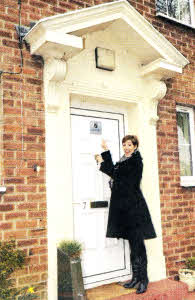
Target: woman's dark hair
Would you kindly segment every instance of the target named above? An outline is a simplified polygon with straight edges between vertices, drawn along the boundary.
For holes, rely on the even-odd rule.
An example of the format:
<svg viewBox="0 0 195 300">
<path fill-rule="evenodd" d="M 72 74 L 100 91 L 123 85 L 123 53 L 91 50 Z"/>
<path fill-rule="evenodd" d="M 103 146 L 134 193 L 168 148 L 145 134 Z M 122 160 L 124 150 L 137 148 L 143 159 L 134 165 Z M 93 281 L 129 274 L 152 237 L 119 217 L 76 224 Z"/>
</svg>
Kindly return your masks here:
<svg viewBox="0 0 195 300">
<path fill-rule="evenodd" d="M 139 144 L 139 140 L 138 140 L 137 136 L 133 135 L 128 135 L 124 136 L 122 140 L 122 144 L 126 142 L 127 140 L 131 140 L 132 144 L 138 148 Z"/>
</svg>

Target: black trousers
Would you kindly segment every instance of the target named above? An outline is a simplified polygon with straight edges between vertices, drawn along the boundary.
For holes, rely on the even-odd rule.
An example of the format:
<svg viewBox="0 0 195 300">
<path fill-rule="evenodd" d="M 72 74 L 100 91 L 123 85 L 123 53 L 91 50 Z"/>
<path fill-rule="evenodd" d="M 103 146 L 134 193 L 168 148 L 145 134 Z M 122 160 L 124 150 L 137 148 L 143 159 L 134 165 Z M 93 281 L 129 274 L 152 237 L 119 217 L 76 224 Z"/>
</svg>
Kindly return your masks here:
<svg viewBox="0 0 195 300">
<path fill-rule="evenodd" d="M 133 277 L 139 278 L 139 280 L 148 280 L 147 269 L 147 257 L 146 250 L 145 246 L 144 241 L 141 237 L 137 236 L 136 235 L 133 239 L 129 240 L 130 254 L 130 259 L 132 267 L 133 275 Z"/>
<path fill-rule="evenodd" d="M 131 262 L 132 264 L 134 260 L 138 258 L 142 258 L 146 263 L 147 261 L 147 257 L 146 250 L 145 246 L 144 241 L 141 237 L 137 236 L 134 236 L 136 237 L 130 240 L 129 239 L 130 255 Z"/>
</svg>

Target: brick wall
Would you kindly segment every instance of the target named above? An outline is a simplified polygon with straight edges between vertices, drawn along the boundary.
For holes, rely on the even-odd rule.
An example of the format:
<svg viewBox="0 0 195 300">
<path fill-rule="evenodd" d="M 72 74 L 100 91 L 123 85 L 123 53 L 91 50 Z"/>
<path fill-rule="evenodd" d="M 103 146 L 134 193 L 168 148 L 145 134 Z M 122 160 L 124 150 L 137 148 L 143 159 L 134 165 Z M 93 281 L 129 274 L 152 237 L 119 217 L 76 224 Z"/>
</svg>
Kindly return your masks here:
<svg viewBox="0 0 195 300">
<path fill-rule="evenodd" d="M 175 78 L 167 81 L 168 90 L 164 99 L 159 102 L 158 113 L 160 118 L 157 129 L 158 139 L 159 170 L 161 201 L 162 223 L 163 230 L 164 254 L 166 258 L 167 276 L 173 276 L 177 274 L 179 269 L 184 263 L 186 257 L 195 256 L 195 188 L 182 188 L 180 185 L 180 176 L 179 161 L 178 144 L 176 122 L 176 104 L 192 105 L 195 109 L 195 30 L 155 16 L 155 0 L 150 1 L 130 1 L 139 11 L 145 9 L 143 14 L 149 22 L 150 21 L 157 30 L 161 33 L 191 62 L 184 70 L 183 74 L 179 75 Z M 141 5 L 146 5 L 148 9 L 141 7 Z"/>
<path fill-rule="evenodd" d="M 0 86 L 1 109 L 1 120 L 0 124 L 1 132 L 0 164 L 1 184 L 5 184 L 7 188 L 7 193 L 1 197 L 0 208 L 0 239 L 16 238 L 19 247 L 25 249 L 28 256 L 28 263 L 24 270 L 18 272 L 15 277 L 17 285 L 30 284 L 37 285 L 41 299 L 45 299 L 47 272 L 47 232 L 45 182 L 45 147 L 44 106 L 42 78 L 43 63 L 40 58 L 31 56 L 27 48 L 23 45 L 24 66 L 20 75 L 2 74 Z M 183 74 L 167 81 L 168 89 L 167 96 L 159 103 L 158 144 L 159 164 L 164 252 L 166 259 L 168 276 L 176 274 L 179 267 L 187 256 L 195 255 L 195 212 L 193 208 L 195 203 L 195 188 L 181 188 L 180 184 L 177 135 L 176 128 L 176 114 L 175 107 L 177 102 L 195 106 L 195 31 L 186 27 L 155 16 L 155 0 L 133 0 L 129 2 L 187 58 L 192 63 L 185 68 Z M 0 70 L 12 72 L 19 72 L 21 59 L 15 27 L 18 23 L 18 0 L 0 0 Z M 69 10 L 78 9 L 109 1 L 88 0 L 84 1 L 78 0 L 22 0 L 21 24 L 29 26 L 30 22 L 34 22 L 44 17 L 64 13 Z M 38 164 L 41 168 L 39 173 L 33 170 L 34 164 Z"/>
</svg>

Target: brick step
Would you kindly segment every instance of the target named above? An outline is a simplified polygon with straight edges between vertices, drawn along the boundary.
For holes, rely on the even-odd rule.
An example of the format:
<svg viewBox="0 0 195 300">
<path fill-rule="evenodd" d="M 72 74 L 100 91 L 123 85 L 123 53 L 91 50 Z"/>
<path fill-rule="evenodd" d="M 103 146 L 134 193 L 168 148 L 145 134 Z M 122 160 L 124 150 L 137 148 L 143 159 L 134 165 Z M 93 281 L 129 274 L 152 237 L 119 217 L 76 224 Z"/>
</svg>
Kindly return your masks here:
<svg viewBox="0 0 195 300">
<path fill-rule="evenodd" d="M 187 286 L 185 283 L 168 279 L 164 279 L 156 282 L 149 283 L 148 289 L 145 293 L 138 295 L 135 293 L 136 289 L 126 289 L 117 283 L 105 285 L 95 288 L 87 290 L 87 300 L 187 300 L 189 295 Z M 190 300 L 195 300 L 194 298 L 188 300 Z"/>
<path fill-rule="evenodd" d="M 195 292 L 189 292 L 187 296 L 183 298 L 185 299 L 183 300 L 195 300 Z"/>
</svg>

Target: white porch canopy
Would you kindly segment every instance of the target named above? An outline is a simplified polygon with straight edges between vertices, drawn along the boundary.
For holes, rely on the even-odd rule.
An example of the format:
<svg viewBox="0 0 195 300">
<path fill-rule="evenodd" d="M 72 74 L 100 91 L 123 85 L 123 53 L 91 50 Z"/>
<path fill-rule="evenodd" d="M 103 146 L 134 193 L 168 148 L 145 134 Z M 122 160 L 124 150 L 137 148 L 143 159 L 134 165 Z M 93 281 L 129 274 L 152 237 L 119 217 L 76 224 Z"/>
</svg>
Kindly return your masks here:
<svg viewBox="0 0 195 300">
<path fill-rule="evenodd" d="M 143 76 L 153 73 L 158 73 L 163 78 L 172 77 L 176 72 L 181 73 L 184 66 L 189 63 L 187 59 L 161 34 L 140 14 L 125 0 L 118 1 L 109 3 L 54 16 L 42 19 L 31 29 L 25 37 L 25 40 L 31 45 L 31 54 L 41 55 L 45 58 L 47 57 L 62 58 L 65 56 L 66 60 L 84 49 L 84 40 L 83 36 L 87 33 L 103 30 L 111 26 L 116 39 L 123 47 L 128 48 L 138 56 L 143 67 Z"/>
</svg>

